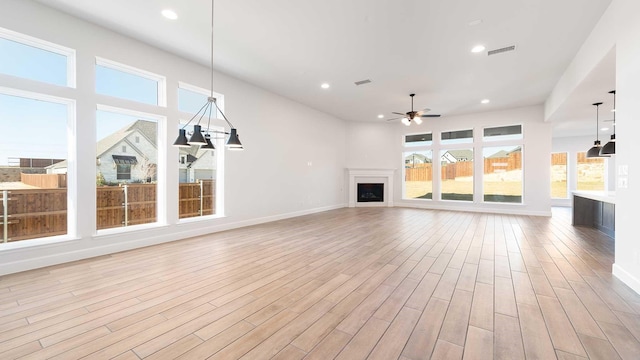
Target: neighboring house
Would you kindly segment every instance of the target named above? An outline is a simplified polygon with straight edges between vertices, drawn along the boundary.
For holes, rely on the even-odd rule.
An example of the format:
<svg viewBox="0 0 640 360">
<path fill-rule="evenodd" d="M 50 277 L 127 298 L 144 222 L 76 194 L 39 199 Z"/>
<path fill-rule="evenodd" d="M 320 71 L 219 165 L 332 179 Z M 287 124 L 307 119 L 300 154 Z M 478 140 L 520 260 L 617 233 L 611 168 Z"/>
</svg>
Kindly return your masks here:
<svg viewBox="0 0 640 360">
<path fill-rule="evenodd" d="M 485 158 L 488 158 L 486 159 L 501 158 L 508 158 L 511 154 L 519 152 L 521 152 L 521 147 L 516 147 L 516 148 L 510 151 L 501 150 Z"/>
<path fill-rule="evenodd" d="M 465 161 L 473 161 L 473 150 L 448 150 L 442 154 L 441 159 L 441 163 L 453 163 Z"/>
<path fill-rule="evenodd" d="M 214 151 L 207 150 L 203 150 L 198 147 L 193 147 L 189 148 L 180 148 L 179 171 L 179 183 L 190 182 L 195 182 L 200 179 L 204 180 L 215 179 L 216 175 L 216 164 Z"/>
<path fill-rule="evenodd" d="M 98 176 L 102 176 L 104 183 L 148 182 L 157 180 L 157 123 L 145 120 L 136 120 L 136 121 L 98 141 L 96 164 Z M 180 149 L 180 182 L 193 182 L 198 179 L 215 179 L 215 157 L 212 151 L 200 150 L 198 146 L 193 148 Z M 67 173 L 67 160 L 46 167 L 48 173 Z"/>
<path fill-rule="evenodd" d="M 426 156 L 422 154 L 417 153 L 413 153 L 411 154 L 406 156 L 405 159 L 405 167 L 409 167 L 413 166 L 417 164 L 421 164 L 432 163 L 431 159 Z"/>
</svg>

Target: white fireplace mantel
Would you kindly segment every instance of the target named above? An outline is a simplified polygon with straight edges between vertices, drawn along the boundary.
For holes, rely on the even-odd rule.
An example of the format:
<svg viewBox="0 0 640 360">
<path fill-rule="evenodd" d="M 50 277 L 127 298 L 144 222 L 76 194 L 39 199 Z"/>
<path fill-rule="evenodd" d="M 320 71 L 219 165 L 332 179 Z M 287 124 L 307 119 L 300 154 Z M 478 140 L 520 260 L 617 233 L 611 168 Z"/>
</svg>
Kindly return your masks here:
<svg viewBox="0 0 640 360">
<path fill-rule="evenodd" d="M 355 207 L 357 202 L 357 188 L 358 178 L 380 178 L 385 180 L 384 199 L 386 200 L 378 206 L 394 207 L 393 192 L 394 194 L 393 180 L 396 169 L 372 169 L 348 168 L 349 182 L 348 181 L 349 190 L 348 194 L 349 196 L 348 207 Z M 372 204 L 367 205 L 372 207 Z"/>
</svg>

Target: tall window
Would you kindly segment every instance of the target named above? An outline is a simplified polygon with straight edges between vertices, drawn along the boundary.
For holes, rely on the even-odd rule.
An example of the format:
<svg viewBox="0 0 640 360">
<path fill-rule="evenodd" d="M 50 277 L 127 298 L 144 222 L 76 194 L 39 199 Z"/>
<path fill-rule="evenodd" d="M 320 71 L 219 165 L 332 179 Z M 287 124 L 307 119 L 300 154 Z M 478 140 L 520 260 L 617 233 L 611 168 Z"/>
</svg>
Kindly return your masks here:
<svg viewBox="0 0 640 360">
<path fill-rule="evenodd" d="M 605 162 L 604 158 L 586 158 L 586 152 L 581 152 L 577 154 L 577 183 L 576 190 L 586 190 L 603 191 L 605 186 Z"/>
<path fill-rule="evenodd" d="M 5 29 L 0 28 L 0 52 L 1 56 L 0 67 L 0 73 L 61 86 L 75 87 L 75 50 Z"/>
<path fill-rule="evenodd" d="M 164 77 L 150 72 L 101 58 L 97 58 L 96 63 L 96 92 L 100 94 L 111 96 L 147 104 L 164 106 L 166 105 L 165 86 L 166 81 Z"/>
<path fill-rule="evenodd" d="M 474 153 L 473 148 L 459 147 L 441 149 L 440 155 L 441 175 L 441 200 L 473 201 L 474 176 L 473 169 L 473 161 Z M 440 143 L 446 147 L 451 144 L 469 144 L 473 142 L 473 129 L 467 130 L 449 131 L 440 133 Z"/>
<path fill-rule="evenodd" d="M 423 151 L 404 152 L 405 176 L 405 198 L 412 199 L 432 199 L 432 183 L 433 171 L 432 150 L 421 150 Z"/>
<path fill-rule="evenodd" d="M 46 237 L 67 234 L 67 193 L 68 125 L 68 111 L 70 102 L 58 101 L 43 95 L 11 91 L 12 95 L 0 92 L 0 132 L 3 136 L 0 152 L 0 165 L 3 175 L 0 179 L 0 222 L 0 243 Z"/>
<path fill-rule="evenodd" d="M 473 162 L 474 152 L 472 148 L 461 148 L 455 149 L 441 150 L 440 156 L 441 172 L 441 200 L 473 201 L 473 189 L 474 185 L 473 170 Z"/>
<path fill-rule="evenodd" d="M 562 153 L 551 153 L 551 198 L 557 198 L 564 199 L 568 198 L 567 177 L 567 153 L 566 152 Z"/>
<path fill-rule="evenodd" d="M 157 193 L 158 133 L 157 118 L 124 110 L 103 107 L 97 113 L 97 142 L 96 165 L 97 207 L 97 230 L 156 222 Z"/>
<path fill-rule="evenodd" d="M 522 146 L 512 146 L 488 147 L 483 148 L 484 167 L 483 182 L 484 202 L 491 202 L 522 203 L 523 185 L 522 160 Z"/>
</svg>

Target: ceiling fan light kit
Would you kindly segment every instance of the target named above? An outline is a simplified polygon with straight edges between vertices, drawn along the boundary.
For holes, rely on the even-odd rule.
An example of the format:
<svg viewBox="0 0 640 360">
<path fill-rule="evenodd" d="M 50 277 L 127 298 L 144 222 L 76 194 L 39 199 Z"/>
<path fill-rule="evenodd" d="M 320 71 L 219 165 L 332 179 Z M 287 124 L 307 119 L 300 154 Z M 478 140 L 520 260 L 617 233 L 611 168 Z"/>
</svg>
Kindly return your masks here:
<svg viewBox="0 0 640 360">
<path fill-rule="evenodd" d="M 437 114 L 423 114 L 431 110 L 427 108 L 419 111 L 414 111 L 414 107 L 413 100 L 415 94 L 410 94 L 411 100 L 411 111 L 405 113 L 395 112 L 391 112 L 396 115 L 400 115 L 403 117 L 399 117 L 386 120 L 391 121 L 395 120 L 400 119 L 403 124 L 410 127 L 412 121 L 419 125 L 423 122 L 422 118 L 435 118 L 441 116 Z"/>
</svg>

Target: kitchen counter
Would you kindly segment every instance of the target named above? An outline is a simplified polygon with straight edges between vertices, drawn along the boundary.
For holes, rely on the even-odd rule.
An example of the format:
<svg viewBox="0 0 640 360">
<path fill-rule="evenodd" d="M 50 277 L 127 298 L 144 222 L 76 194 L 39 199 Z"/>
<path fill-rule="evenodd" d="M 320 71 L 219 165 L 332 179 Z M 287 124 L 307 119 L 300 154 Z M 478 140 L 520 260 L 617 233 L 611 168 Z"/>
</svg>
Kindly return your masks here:
<svg viewBox="0 0 640 360">
<path fill-rule="evenodd" d="M 610 237 L 615 238 L 615 192 L 591 191 L 573 191 L 573 213 L 572 224 L 575 226 L 587 226 L 594 227 Z"/>
</svg>

